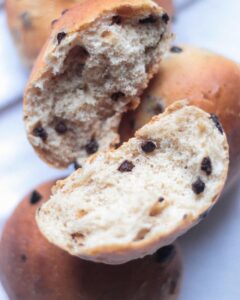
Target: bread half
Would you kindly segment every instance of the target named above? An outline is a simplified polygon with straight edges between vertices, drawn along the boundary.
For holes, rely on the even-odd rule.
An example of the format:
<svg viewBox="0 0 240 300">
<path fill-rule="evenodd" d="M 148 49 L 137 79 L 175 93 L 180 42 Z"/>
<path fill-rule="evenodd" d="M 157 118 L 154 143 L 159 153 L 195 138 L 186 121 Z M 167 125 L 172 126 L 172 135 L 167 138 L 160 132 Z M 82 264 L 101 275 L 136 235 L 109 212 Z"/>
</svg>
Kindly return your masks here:
<svg viewBox="0 0 240 300">
<path fill-rule="evenodd" d="M 55 24 L 51 35 L 35 65 L 24 96 L 24 118 L 29 141 L 41 158 L 51 165 L 60 168 L 64 168 L 77 160 L 81 163 L 90 155 L 96 152 L 116 145 L 119 141 L 118 128 L 122 113 L 130 108 L 138 105 L 140 95 L 146 87 L 153 74 L 157 72 L 160 60 L 168 47 L 170 36 L 168 29 L 169 18 L 166 12 L 155 3 L 149 0 L 94 0 L 85 2 L 67 11 Z"/>
<path fill-rule="evenodd" d="M 39 210 L 36 217 L 39 228 L 48 240 L 72 254 L 88 260 L 110 264 L 119 264 L 154 253 L 157 249 L 170 243 L 205 217 L 207 213 L 216 202 L 225 182 L 227 174 L 229 161 L 228 146 L 225 134 L 216 116 L 211 115 L 196 107 L 187 105 L 184 101 L 175 103 L 163 113 L 153 118 L 150 122 L 137 132 L 133 138 L 116 150 L 99 154 L 89 159 L 82 169 L 77 170 L 65 180 L 59 181 L 53 190 L 53 195 Z"/>
<path fill-rule="evenodd" d="M 49 243 L 41 234 L 35 222 L 35 213 L 37 208 L 50 197 L 53 181 L 36 186 L 36 190 L 28 194 L 15 210 L 5 225 L 0 242 L 0 280 L 10 300 L 135 300 L 179 300 L 179 296 L 183 272 L 182 267 L 181 249 L 175 244 L 169 245 L 160 249 L 155 253 L 142 259 L 132 261 L 125 264 L 115 265 L 98 264 L 83 260 L 73 256 Z"/>
</svg>

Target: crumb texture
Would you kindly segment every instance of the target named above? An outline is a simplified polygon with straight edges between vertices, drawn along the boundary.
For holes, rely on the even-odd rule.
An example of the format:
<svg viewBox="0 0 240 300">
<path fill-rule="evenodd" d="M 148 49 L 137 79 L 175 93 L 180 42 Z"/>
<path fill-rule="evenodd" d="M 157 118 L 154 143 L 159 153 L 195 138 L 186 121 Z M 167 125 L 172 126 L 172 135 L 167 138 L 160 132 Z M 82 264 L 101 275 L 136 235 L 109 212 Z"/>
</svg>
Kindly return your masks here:
<svg viewBox="0 0 240 300">
<path fill-rule="evenodd" d="M 44 159 L 56 166 L 66 166 L 77 160 L 81 163 L 89 155 L 113 145 L 119 141 L 117 131 L 122 113 L 132 105 L 137 105 L 139 97 L 157 67 L 162 56 L 168 46 L 169 34 L 167 28 L 167 20 L 161 9 L 153 13 L 150 6 L 146 11 L 131 17 L 123 16 L 119 14 L 111 13 L 101 17 L 85 29 L 72 33 L 60 32 L 54 37 L 52 42 L 56 47 L 51 53 L 47 53 L 45 58 L 48 64 L 48 69 L 38 81 L 34 83 L 27 92 L 25 110 L 25 122 L 30 142 L 42 154 Z M 89 143 L 96 144 L 89 151 Z"/>
<path fill-rule="evenodd" d="M 78 170 L 64 181 L 58 183 L 51 198 L 42 208 L 37 216 L 37 220 L 41 230 L 48 239 L 73 254 L 87 259 L 111 263 L 119 263 L 151 253 L 160 247 L 165 245 L 198 222 L 201 214 L 212 207 L 225 182 L 228 166 L 228 148 L 225 135 L 220 133 L 211 119 L 210 115 L 193 106 L 181 106 L 177 104 L 169 108 L 166 112 L 156 117 L 136 133 L 136 136 L 116 150 L 98 155 L 92 160 L 87 162 L 82 170 Z M 211 161 L 211 173 L 209 173 L 209 161 Z"/>
</svg>

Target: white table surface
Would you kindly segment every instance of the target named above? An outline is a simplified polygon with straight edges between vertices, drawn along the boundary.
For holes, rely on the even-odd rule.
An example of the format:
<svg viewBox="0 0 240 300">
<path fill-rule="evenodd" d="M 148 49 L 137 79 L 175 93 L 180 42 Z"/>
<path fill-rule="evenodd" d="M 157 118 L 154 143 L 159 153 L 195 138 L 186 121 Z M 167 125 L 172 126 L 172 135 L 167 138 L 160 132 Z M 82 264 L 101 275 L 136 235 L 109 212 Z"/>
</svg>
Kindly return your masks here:
<svg viewBox="0 0 240 300">
<path fill-rule="evenodd" d="M 222 196 L 220 200 L 207 219 L 180 239 L 184 263 L 184 277 L 181 295 L 181 300 L 240 300 L 240 293 L 239 276 L 240 270 L 240 182 L 227 194 Z M 4 12 L 0 12 L 0 153 L 0 231 L 8 217 L 24 195 L 37 184 L 42 182 L 70 172 L 70 170 L 63 172 L 52 169 L 43 163 L 34 153 L 26 138 L 22 121 L 21 95 L 27 78 L 27 73 L 21 65 L 8 32 Z M 190 43 L 198 46 L 205 47 L 234 59 L 240 62 L 240 0 L 176 0 L 178 14 L 174 26 L 177 43 Z M 8 299 L 0 287 L 0 300 Z"/>
</svg>

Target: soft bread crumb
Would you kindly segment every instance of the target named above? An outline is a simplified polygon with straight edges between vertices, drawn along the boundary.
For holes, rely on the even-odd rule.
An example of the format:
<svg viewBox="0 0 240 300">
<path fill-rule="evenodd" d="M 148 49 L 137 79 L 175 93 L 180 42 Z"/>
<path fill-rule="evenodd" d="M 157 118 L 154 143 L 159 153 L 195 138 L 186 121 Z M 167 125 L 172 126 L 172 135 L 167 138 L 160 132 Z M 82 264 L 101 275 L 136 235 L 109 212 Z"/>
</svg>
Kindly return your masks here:
<svg viewBox="0 0 240 300">
<path fill-rule="evenodd" d="M 161 57 L 168 47 L 170 36 L 167 29 L 166 14 L 150 1 L 143 12 L 137 12 L 132 16 L 123 15 L 109 12 L 98 19 L 85 29 L 71 33 L 63 30 L 53 37 L 54 51 L 46 52 L 45 59 L 48 65 L 48 69 L 27 91 L 25 99 L 25 121 L 29 139 L 31 143 L 44 160 L 57 167 L 65 167 L 77 160 L 81 165 L 87 156 L 114 145 L 119 142 L 118 128 L 122 113 L 139 102 L 139 96 L 147 85 L 150 78 L 157 69 Z"/>
<path fill-rule="evenodd" d="M 112 264 L 118 264 L 153 253 L 157 249 L 171 242 L 201 219 L 202 214 L 209 210 L 215 203 L 224 185 L 227 173 L 229 160 L 228 155 L 228 147 L 225 134 L 220 132 L 209 114 L 193 106 L 185 106 L 183 102 L 173 104 L 165 113 L 153 118 L 150 122 L 137 132 L 135 136 L 116 150 L 97 155 L 86 163 L 82 169 L 75 172 L 67 179 L 58 183 L 50 200 L 43 205 L 37 216 L 37 221 L 41 231 L 51 242 L 61 247 L 74 255 L 87 259 Z M 146 152 L 146 144 L 149 140 L 156 146 Z M 86 212 L 80 219 L 75 215 L 80 211 Z M 199 179 L 204 183 L 204 187 L 196 185 Z M 211 160 L 211 172 L 209 173 L 209 160 Z M 200 128 L 205 127 L 204 133 Z M 206 156 L 208 161 L 206 169 Z"/>
</svg>

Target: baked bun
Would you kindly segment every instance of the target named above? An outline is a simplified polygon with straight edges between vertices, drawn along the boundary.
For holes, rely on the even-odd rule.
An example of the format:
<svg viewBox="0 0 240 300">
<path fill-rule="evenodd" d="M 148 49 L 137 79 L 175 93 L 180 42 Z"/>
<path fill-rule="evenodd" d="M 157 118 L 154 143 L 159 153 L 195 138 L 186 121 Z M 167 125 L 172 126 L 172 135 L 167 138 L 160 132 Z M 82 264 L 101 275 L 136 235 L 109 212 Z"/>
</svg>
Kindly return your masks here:
<svg viewBox="0 0 240 300">
<path fill-rule="evenodd" d="M 169 16 L 151 0 L 91 0 L 83 3 L 66 12 L 57 22 L 48 41 L 40 55 L 35 65 L 24 96 L 24 119 L 29 140 L 40 157 L 51 165 L 60 168 L 64 168 L 75 161 L 83 162 L 85 158 L 99 150 L 107 149 L 119 142 L 118 128 L 122 113 L 131 107 L 136 107 L 139 102 L 139 96 L 147 86 L 150 79 L 157 70 L 162 56 L 168 47 L 170 36 L 168 29 Z"/>
<path fill-rule="evenodd" d="M 116 150 L 98 154 L 92 157 L 79 169 L 66 179 L 57 183 L 53 190 L 53 195 L 41 208 L 36 215 L 39 228 L 49 241 L 67 251 L 71 254 L 88 260 L 110 264 L 119 264 L 154 253 L 157 249 L 171 243 L 179 236 L 201 220 L 215 203 L 224 185 L 228 168 L 228 147 L 226 138 L 220 123 L 215 115 L 210 115 L 197 107 L 184 105 L 186 102 L 176 102 L 163 113 L 155 117 L 135 134 L 135 138 L 131 139 Z"/>
<path fill-rule="evenodd" d="M 66 12 L 66 10 L 74 6 L 75 4 L 83 2 L 85 0 L 20 0 L 5 0 L 8 22 L 14 41 L 19 51 L 24 63 L 29 67 L 32 66 L 43 45 L 47 39 L 51 29 L 51 23 L 58 19 L 61 14 Z M 156 2 L 166 10 L 171 17 L 174 11 L 172 0 L 156 0 Z"/>
<path fill-rule="evenodd" d="M 174 244 L 161 249 L 156 253 L 143 259 L 134 261 L 118 266 L 112 266 L 88 262 L 72 256 L 49 243 L 40 233 L 35 222 L 35 211 L 49 196 L 53 182 L 49 182 L 38 187 L 36 192 L 30 194 L 19 205 L 7 223 L 5 227 L 0 245 L 0 277 L 8 295 L 11 300 L 103 300 L 177 300 L 179 293 L 182 269 L 181 259 L 178 247 Z"/>
<path fill-rule="evenodd" d="M 205 50 L 188 46 L 172 47 L 172 48 L 167 58 L 162 61 L 159 72 L 150 83 L 149 87 L 143 95 L 141 104 L 135 112 L 124 116 L 120 129 L 123 140 L 126 140 L 134 134 L 135 130 L 139 129 L 150 120 L 153 115 L 160 113 L 170 104 L 179 99 L 189 98 L 191 103 L 205 110 L 218 116 L 226 133 L 230 150 L 230 170 L 226 188 L 233 184 L 240 175 L 240 72 L 239 65 L 232 61 L 224 57 Z"/>
</svg>

